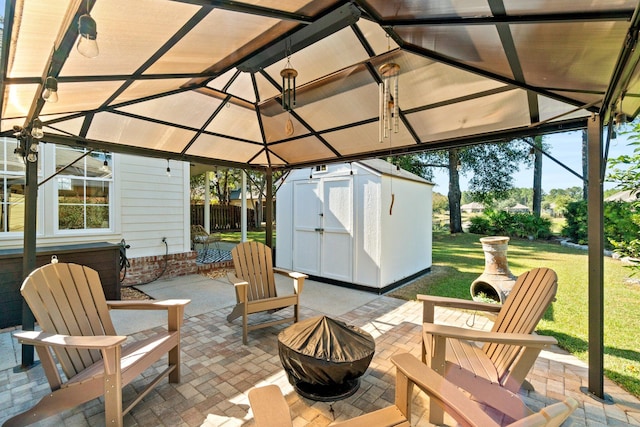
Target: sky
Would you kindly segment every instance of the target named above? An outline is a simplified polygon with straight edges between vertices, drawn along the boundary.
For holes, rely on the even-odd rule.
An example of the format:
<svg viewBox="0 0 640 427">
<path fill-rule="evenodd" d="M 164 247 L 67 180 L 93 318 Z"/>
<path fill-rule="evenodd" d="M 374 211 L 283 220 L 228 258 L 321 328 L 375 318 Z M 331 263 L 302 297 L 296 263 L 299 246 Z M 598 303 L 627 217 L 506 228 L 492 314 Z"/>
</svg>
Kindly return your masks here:
<svg viewBox="0 0 640 427">
<path fill-rule="evenodd" d="M 544 136 L 543 142 L 551 147 L 546 151 L 556 159 L 561 162 L 582 176 L 582 131 L 573 131 Z M 576 186 L 583 187 L 580 179 L 546 156 L 543 156 L 542 177 L 542 190 L 547 193 L 552 189 L 563 189 Z M 616 139 L 611 139 L 609 150 L 609 158 L 617 157 L 623 154 L 632 154 L 633 148 L 629 146 L 629 142 L 626 136 L 619 135 Z M 523 165 L 518 173 L 514 173 L 514 188 L 533 188 L 533 168 L 528 169 Z M 433 181 L 436 185 L 434 191 L 446 195 L 448 191 L 448 173 L 443 170 L 437 170 Z M 472 175 L 461 176 L 461 191 L 468 191 L 468 182 Z M 605 182 L 604 189 L 612 189 L 616 184 Z"/>
</svg>

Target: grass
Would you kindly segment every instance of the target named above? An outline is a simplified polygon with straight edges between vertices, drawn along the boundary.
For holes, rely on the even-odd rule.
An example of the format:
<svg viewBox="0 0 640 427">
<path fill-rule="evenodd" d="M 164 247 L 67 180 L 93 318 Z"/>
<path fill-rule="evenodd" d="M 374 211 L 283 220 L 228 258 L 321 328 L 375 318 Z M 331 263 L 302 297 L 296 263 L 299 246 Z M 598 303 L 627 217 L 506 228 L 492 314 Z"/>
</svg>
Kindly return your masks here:
<svg viewBox="0 0 640 427">
<path fill-rule="evenodd" d="M 518 275 L 532 268 L 543 266 L 554 269 L 558 275 L 559 286 L 556 299 L 538 326 L 537 331 L 542 334 L 554 336 L 561 346 L 586 363 L 588 356 L 588 265 L 586 252 L 561 246 L 557 243 L 511 239 L 508 251 L 508 261 L 511 272 Z M 604 328 L 604 355 L 605 375 L 636 396 L 640 396 L 640 311 L 636 308 L 640 297 L 640 284 L 633 284 L 628 279 L 631 272 L 620 261 L 604 258 L 605 297 Z M 479 240 L 482 236 L 471 234 L 452 235 L 445 233 L 433 233 L 433 272 L 394 292 L 391 296 L 413 300 L 418 293 L 470 299 L 469 284 L 484 271 L 484 255 Z"/>
<path fill-rule="evenodd" d="M 258 241 L 265 244 L 265 230 L 253 230 L 251 231 L 247 231 L 247 240 L 252 241 Z M 232 231 L 226 232 L 222 231 L 221 234 L 221 240 L 231 242 L 241 242 L 241 233 L 237 231 Z M 275 246 L 276 240 L 276 235 L 274 231 L 273 236 L 273 243 Z"/>
</svg>

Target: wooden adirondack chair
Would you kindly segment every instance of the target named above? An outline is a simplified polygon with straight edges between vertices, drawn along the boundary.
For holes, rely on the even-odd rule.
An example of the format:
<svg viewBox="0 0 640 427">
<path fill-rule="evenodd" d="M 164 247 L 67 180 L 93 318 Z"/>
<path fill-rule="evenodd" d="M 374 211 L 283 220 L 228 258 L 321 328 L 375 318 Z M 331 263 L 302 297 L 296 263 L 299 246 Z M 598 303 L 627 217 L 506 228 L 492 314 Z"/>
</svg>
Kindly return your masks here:
<svg viewBox="0 0 640 427">
<path fill-rule="evenodd" d="M 271 248 L 259 242 L 244 242 L 234 247 L 231 252 L 235 270 L 235 274 L 228 274 L 229 281 L 234 284 L 238 303 L 227 317 L 228 322 L 242 316 L 243 328 L 243 343 L 247 345 L 248 331 L 293 321 L 295 324 L 299 319 L 299 296 L 303 291 L 304 279 L 308 277 L 304 274 L 273 267 Z M 294 313 L 292 317 L 250 325 L 248 323 L 248 318 L 250 314 L 267 311 L 274 311 L 294 305 Z M 294 294 L 278 297 L 276 289 L 274 272 L 292 277 Z"/>
<path fill-rule="evenodd" d="M 180 379 L 180 329 L 183 319 L 184 307 L 190 300 L 145 301 L 106 301 L 98 273 L 93 269 L 76 264 L 52 263 L 34 270 L 23 282 L 21 292 L 33 313 L 42 331 L 24 331 L 13 334 L 21 343 L 35 346 L 52 391 L 30 409 L 6 421 L 3 426 L 23 426 L 104 395 L 106 425 L 122 426 L 123 416 L 167 375 L 170 382 L 177 383 Z M 143 340 L 124 346 L 127 336 L 117 336 L 109 314 L 109 309 L 168 310 L 168 330 Z M 123 411 L 122 388 L 166 354 L 168 354 L 168 366 Z M 56 360 L 60 365 L 67 380 L 63 381 L 59 373 Z"/>
<path fill-rule="evenodd" d="M 488 416 L 478 404 L 452 384 L 413 356 L 405 353 L 390 357 L 396 368 L 395 405 L 391 406 L 344 421 L 330 424 L 334 427 L 389 427 L 393 426 L 406 427 L 411 426 L 411 412 L 412 390 L 414 385 L 430 397 L 430 401 L 439 406 L 463 427 L 498 427 L 500 423 Z M 256 427 L 292 427 L 289 408 L 279 388 L 274 385 L 251 389 L 248 395 Z M 510 424 L 509 427 L 557 427 L 568 418 L 578 405 L 576 400 L 569 397 L 564 401 L 553 404 L 536 413 L 529 415 Z"/>
<path fill-rule="evenodd" d="M 418 299 L 423 302 L 423 361 L 448 380 L 469 392 L 477 399 L 516 419 L 531 413 L 517 394 L 541 350 L 558 342 L 552 337 L 533 335 L 538 323 L 554 298 L 557 290 L 557 277 L 555 272 L 547 268 L 536 268 L 519 276 L 504 304 L 500 305 L 466 300 L 419 295 Z M 466 329 L 434 324 L 434 310 L 436 306 L 493 312 L 498 314 L 491 332 Z M 442 412 L 432 405 L 430 415 L 430 423 L 442 423 Z M 474 341 L 485 343 L 483 347 L 477 346 Z"/>
</svg>

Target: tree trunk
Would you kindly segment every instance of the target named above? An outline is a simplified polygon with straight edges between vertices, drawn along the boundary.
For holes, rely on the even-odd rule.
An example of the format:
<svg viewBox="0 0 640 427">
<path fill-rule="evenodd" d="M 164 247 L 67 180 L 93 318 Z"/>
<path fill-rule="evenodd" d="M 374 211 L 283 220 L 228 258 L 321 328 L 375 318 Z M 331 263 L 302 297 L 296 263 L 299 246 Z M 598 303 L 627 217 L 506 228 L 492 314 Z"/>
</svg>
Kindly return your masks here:
<svg viewBox="0 0 640 427">
<path fill-rule="evenodd" d="M 533 138 L 533 142 L 536 148 L 534 151 L 534 171 L 533 194 L 533 214 L 540 219 L 541 214 L 542 194 L 542 164 L 543 156 L 540 150 L 542 147 L 542 137 L 538 136 Z"/>
<path fill-rule="evenodd" d="M 461 206 L 461 193 L 460 188 L 458 167 L 459 159 L 459 153 L 458 149 L 449 149 L 449 190 L 448 194 L 449 204 L 449 210 L 450 222 L 449 220 L 450 233 L 462 233 Z"/>
<path fill-rule="evenodd" d="M 583 199 L 587 201 L 588 195 L 588 184 L 587 179 L 585 179 L 588 175 L 588 143 L 587 130 L 583 128 L 582 133 L 582 160 L 583 192 Z"/>
</svg>

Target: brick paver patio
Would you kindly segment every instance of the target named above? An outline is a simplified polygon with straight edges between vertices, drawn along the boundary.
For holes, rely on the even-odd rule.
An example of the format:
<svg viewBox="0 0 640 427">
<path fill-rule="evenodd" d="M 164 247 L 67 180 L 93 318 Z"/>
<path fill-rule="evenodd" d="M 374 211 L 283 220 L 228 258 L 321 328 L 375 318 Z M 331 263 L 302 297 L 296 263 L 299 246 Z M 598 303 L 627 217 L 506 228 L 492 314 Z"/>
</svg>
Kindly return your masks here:
<svg viewBox="0 0 640 427">
<path fill-rule="evenodd" d="M 279 360 L 277 348 L 277 333 L 288 325 L 250 332 L 248 346 L 242 345 L 241 328 L 238 321 L 230 325 L 225 318 L 230 308 L 216 310 L 185 319 L 183 330 L 183 352 L 182 383 L 176 384 L 162 383 L 125 417 L 125 426 L 240 426 L 253 424 L 246 392 L 253 387 L 270 383 L 277 384 L 286 396 L 296 426 L 322 426 L 388 405 L 394 400 L 394 369 L 388 358 L 395 353 L 409 352 L 419 357 L 421 304 L 382 296 L 339 317 L 343 321 L 363 328 L 375 337 L 376 353 L 368 371 L 362 378 L 359 390 L 351 397 L 334 403 L 316 402 L 299 397 L 288 382 Z M 536 387 L 534 392 L 522 392 L 522 397 L 533 410 L 569 395 L 580 401 L 580 405 L 570 419 L 577 426 L 615 426 L 640 425 L 640 401 L 607 380 L 605 392 L 614 399 L 615 404 L 604 404 L 582 393 L 579 387 L 587 385 L 587 370 L 585 365 L 558 349 L 542 353 L 528 379 Z M 41 366 L 25 371 L 6 369 L 0 372 L 0 422 L 30 406 L 49 391 Z M 103 402 L 97 400 L 50 418 L 36 425 L 55 426 L 69 426 L 104 425 Z M 486 328 L 490 323 L 486 318 L 442 309 L 436 313 L 440 322 L 461 325 L 475 321 L 474 328 Z M 414 425 L 429 425 L 426 401 L 418 396 L 413 406 Z M 125 388 L 125 400 L 146 382 L 144 377 Z M 324 314 L 304 307 L 301 311 L 302 318 Z"/>
</svg>

